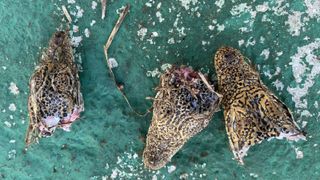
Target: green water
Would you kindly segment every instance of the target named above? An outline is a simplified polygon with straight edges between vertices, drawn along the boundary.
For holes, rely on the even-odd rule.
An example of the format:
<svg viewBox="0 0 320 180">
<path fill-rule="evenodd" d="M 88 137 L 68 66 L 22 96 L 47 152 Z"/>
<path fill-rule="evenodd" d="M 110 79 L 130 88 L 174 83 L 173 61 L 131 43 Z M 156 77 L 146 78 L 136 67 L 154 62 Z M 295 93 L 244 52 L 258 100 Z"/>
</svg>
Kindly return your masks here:
<svg viewBox="0 0 320 180">
<path fill-rule="evenodd" d="M 288 2 L 275 0 L 265 1 L 216 1 L 185 0 L 167 1 L 109 0 L 105 19 L 101 20 L 100 0 L 94 10 L 91 1 L 77 0 L 73 3 L 69 0 L 38 0 L 22 1 L 0 0 L 0 148 L 0 179 L 110 179 L 114 177 L 118 179 L 177 179 L 185 177 L 191 179 L 320 179 L 319 128 L 320 115 L 318 111 L 319 93 L 320 41 L 320 19 L 319 0 L 292 1 Z M 251 148 L 245 160 L 245 166 L 240 166 L 233 160 L 224 126 L 222 112 L 216 113 L 209 126 L 198 135 L 193 138 L 178 152 L 167 166 L 158 171 L 151 171 L 144 169 L 141 158 L 145 138 L 152 114 L 140 118 L 131 112 L 109 76 L 102 48 L 118 16 L 115 11 L 127 3 L 131 3 L 131 9 L 109 51 L 109 56 L 115 58 L 120 65 L 114 69 L 118 80 L 123 83 L 129 99 L 137 110 L 143 111 L 150 107 L 152 102 L 144 99 L 148 96 L 154 96 L 158 78 L 147 76 L 147 71 L 152 71 L 164 64 L 187 64 L 198 70 L 214 74 L 212 59 L 214 53 L 221 45 L 229 45 L 240 49 L 257 67 L 265 84 L 293 110 L 293 115 L 299 124 L 307 133 L 307 141 L 290 143 L 285 141 L 273 140 L 264 142 Z M 85 103 L 85 111 L 80 120 L 73 124 L 71 133 L 57 130 L 53 137 L 43 139 L 24 153 L 24 137 L 28 123 L 27 102 L 29 78 L 41 56 L 42 48 L 46 47 L 51 34 L 63 23 L 61 5 L 66 5 L 70 12 L 78 12 L 77 7 L 84 10 L 82 17 L 72 15 L 74 21 L 71 26 L 76 25 L 80 30 L 73 36 L 82 36 L 81 44 L 76 48 L 77 62 L 81 61 L 82 71 L 80 75 Z M 9 89 L 10 84 L 17 86 L 19 93 L 14 94 L 14 88 Z M 84 32 L 87 27 L 90 32 L 90 37 L 86 37 Z M 143 28 L 147 29 L 146 36 L 141 35 Z M 97 21 L 91 27 L 92 20 Z"/>
</svg>

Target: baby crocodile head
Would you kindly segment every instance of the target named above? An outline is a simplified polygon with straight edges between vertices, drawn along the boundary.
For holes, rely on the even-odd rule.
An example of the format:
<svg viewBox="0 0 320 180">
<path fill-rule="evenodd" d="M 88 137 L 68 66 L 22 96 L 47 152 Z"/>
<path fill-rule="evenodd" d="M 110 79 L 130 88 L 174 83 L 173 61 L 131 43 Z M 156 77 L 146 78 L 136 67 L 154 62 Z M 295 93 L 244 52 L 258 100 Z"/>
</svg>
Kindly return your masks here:
<svg viewBox="0 0 320 180">
<path fill-rule="evenodd" d="M 214 87 L 209 82 L 204 75 L 185 66 L 175 67 L 175 66 L 160 76 L 160 85 L 157 89 L 158 91 L 153 104 L 153 117 L 148 131 L 145 148 L 143 154 L 143 161 L 146 167 L 153 170 L 159 169 L 165 166 L 171 159 L 183 146 L 188 140 L 203 130 L 209 123 L 213 115 L 218 109 L 220 102 L 220 95 L 214 91 Z"/>
</svg>

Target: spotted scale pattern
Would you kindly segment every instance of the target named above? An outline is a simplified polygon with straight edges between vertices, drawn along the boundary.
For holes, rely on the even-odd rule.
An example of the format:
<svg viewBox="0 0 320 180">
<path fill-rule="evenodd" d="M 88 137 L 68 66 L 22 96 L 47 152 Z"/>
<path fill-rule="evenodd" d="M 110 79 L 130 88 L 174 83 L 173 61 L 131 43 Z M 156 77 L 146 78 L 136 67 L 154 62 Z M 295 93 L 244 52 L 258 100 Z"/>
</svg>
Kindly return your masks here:
<svg viewBox="0 0 320 180">
<path fill-rule="evenodd" d="M 151 124 L 147 135 L 146 144 L 143 154 L 143 160 L 146 167 L 154 170 L 159 169 L 166 165 L 178 151 L 189 139 L 201 131 L 208 125 L 214 113 L 218 109 L 220 101 L 220 95 L 213 91 L 213 85 L 210 89 L 199 76 L 197 72 L 189 68 L 181 66 L 183 67 L 174 67 L 160 77 L 160 84 L 156 91 L 158 91 L 153 104 L 153 115 Z"/>
<path fill-rule="evenodd" d="M 38 138 L 51 136 L 57 127 L 68 129 L 73 121 L 79 117 L 80 112 L 84 110 L 82 95 L 80 91 L 80 85 L 77 67 L 74 62 L 72 49 L 68 35 L 69 32 L 59 31 L 54 34 L 50 40 L 48 49 L 46 51 L 42 56 L 40 64 L 31 77 L 30 82 L 30 93 L 28 101 L 28 107 L 30 119 L 26 137 L 26 144 L 28 147 L 31 143 L 38 142 Z"/>
<path fill-rule="evenodd" d="M 272 94 L 262 82 L 257 71 L 245 61 L 246 58 L 236 49 L 229 47 L 222 47 L 217 52 L 214 58 L 214 63 L 218 78 L 218 92 L 223 95 L 222 104 L 224 111 L 224 116 L 226 128 L 231 148 L 235 157 L 239 162 L 240 164 L 244 164 L 243 159 L 247 152 L 250 146 L 260 143 L 265 139 L 276 138 L 280 139 L 285 138 L 288 140 L 294 140 L 305 139 L 305 136 L 293 119 L 290 111 L 273 93 Z"/>
</svg>

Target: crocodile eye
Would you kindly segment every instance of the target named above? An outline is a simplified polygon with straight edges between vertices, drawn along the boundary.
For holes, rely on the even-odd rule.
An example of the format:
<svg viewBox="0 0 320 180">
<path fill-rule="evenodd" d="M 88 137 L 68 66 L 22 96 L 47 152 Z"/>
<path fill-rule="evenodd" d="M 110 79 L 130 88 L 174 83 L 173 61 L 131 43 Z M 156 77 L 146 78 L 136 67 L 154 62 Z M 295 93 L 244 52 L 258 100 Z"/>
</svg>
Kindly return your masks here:
<svg viewBox="0 0 320 180">
<path fill-rule="evenodd" d="M 67 33 L 63 31 L 59 31 L 55 33 L 55 37 L 58 38 L 63 38 L 66 34 Z"/>
<path fill-rule="evenodd" d="M 233 62 L 235 60 L 234 55 L 232 52 L 229 52 L 224 55 L 225 60 L 229 63 Z"/>
<path fill-rule="evenodd" d="M 231 57 L 231 53 L 228 53 L 223 56 L 227 59 L 229 59 Z"/>
<path fill-rule="evenodd" d="M 54 43 L 58 46 L 62 45 L 64 38 L 65 33 L 62 31 L 58 31 L 60 32 L 55 33 Z"/>
</svg>

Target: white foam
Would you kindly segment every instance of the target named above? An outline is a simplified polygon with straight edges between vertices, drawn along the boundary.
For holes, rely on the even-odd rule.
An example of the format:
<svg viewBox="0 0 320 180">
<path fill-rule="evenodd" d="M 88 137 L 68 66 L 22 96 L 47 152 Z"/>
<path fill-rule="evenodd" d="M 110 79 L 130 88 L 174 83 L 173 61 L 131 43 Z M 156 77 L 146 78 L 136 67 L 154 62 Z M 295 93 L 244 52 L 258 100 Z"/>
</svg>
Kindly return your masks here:
<svg viewBox="0 0 320 180">
<path fill-rule="evenodd" d="M 184 10 L 189 10 L 191 5 L 197 5 L 195 4 L 199 1 L 197 0 L 179 0 L 181 4 L 181 6 L 182 6 L 186 9 Z"/>
<path fill-rule="evenodd" d="M 155 175 L 153 175 L 152 178 L 152 180 L 157 180 L 157 176 Z"/>
<path fill-rule="evenodd" d="M 170 38 L 170 40 L 169 38 L 167 43 L 170 44 L 174 44 L 175 42 L 174 38 Z"/>
<path fill-rule="evenodd" d="M 276 53 L 278 57 L 282 55 L 283 55 L 283 51 L 278 52 Z"/>
<path fill-rule="evenodd" d="M 166 64 L 161 65 L 161 70 L 164 71 L 165 71 L 171 68 L 172 66 L 172 65 L 168 63 L 164 63 Z"/>
<path fill-rule="evenodd" d="M 302 123 L 301 127 L 304 128 L 305 128 L 308 122 L 306 121 L 302 121 Z"/>
<path fill-rule="evenodd" d="M 8 159 L 14 159 L 16 156 L 16 150 L 12 149 L 14 150 L 10 150 L 8 153 Z"/>
<path fill-rule="evenodd" d="M 310 117 L 314 116 L 307 110 L 303 110 L 301 113 L 301 116 Z"/>
<path fill-rule="evenodd" d="M 90 32 L 88 28 L 87 27 L 84 31 L 85 36 L 88 38 L 90 37 Z"/>
<path fill-rule="evenodd" d="M 220 8 L 222 8 L 223 4 L 224 6 L 225 0 L 217 0 L 216 2 L 215 0 L 215 5 L 219 7 Z M 219 11 L 219 10 L 218 9 L 218 11 Z"/>
<path fill-rule="evenodd" d="M 4 123 L 7 127 L 11 128 L 12 126 L 12 124 L 10 122 L 6 121 Z"/>
<path fill-rule="evenodd" d="M 146 35 L 148 30 L 146 29 L 148 28 L 141 27 L 140 30 L 137 31 L 137 35 L 139 36 L 141 41 L 145 38 Z"/>
<path fill-rule="evenodd" d="M 250 173 L 249 175 L 254 178 L 258 178 L 259 177 L 258 174 L 254 173 Z"/>
<path fill-rule="evenodd" d="M 301 17 L 302 13 L 298 11 L 293 11 L 292 14 L 289 14 L 288 19 L 285 23 L 285 24 L 289 25 L 289 29 L 288 30 L 291 34 L 293 36 L 298 36 L 300 35 L 300 31 L 303 26 L 303 23 L 301 21 Z"/>
<path fill-rule="evenodd" d="M 77 11 L 76 16 L 78 18 L 79 18 L 83 17 L 84 11 L 80 6 L 76 6 Z"/>
<path fill-rule="evenodd" d="M 136 153 L 133 154 L 133 159 L 137 159 L 138 158 L 138 154 Z"/>
<path fill-rule="evenodd" d="M 82 36 L 73 36 L 71 39 L 71 43 L 74 47 L 78 47 L 80 44 L 82 40 Z"/>
<path fill-rule="evenodd" d="M 113 170 L 111 175 L 110 178 L 113 179 L 117 178 L 118 174 L 118 170 L 119 171 L 117 168 Z"/>
<path fill-rule="evenodd" d="M 159 37 L 159 36 L 158 32 L 152 32 L 151 35 L 151 37 Z"/>
<path fill-rule="evenodd" d="M 68 4 L 73 4 L 77 1 L 73 0 L 68 0 L 68 2 L 67 0 Z"/>
<path fill-rule="evenodd" d="M 217 24 L 217 30 L 218 32 L 222 32 L 225 28 L 224 24 L 220 25 L 221 24 Z"/>
<path fill-rule="evenodd" d="M 261 35 L 259 42 L 263 44 L 265 42 L 265 38 L 262 36 Z"/>
<path fill-rule="evenodd" d="M 176 166 L 172 165 L 173 166 L 169 166 L 168 169 L 168 173 L 171 173 L 176 170 Z"/>
<path fill-rule="evenodd" d="M 156 12 L 156 17 L 157 17 L 160 23 L 164 21 L 164 17 L 163 19 L 161 12 L 159 11 Z"/>
<path fill-rule="evenodd" d="M 75 25 L 73 25 L 73 32 L 78 32 L 79 30 L 79 26 Z"/>
<path fill-rule="evenodd" d="M 245 46 L 247 47 L 250 46 L 254 46 L 256 44 L 256 40 L 252 37 L 250 37 L 247 41 Z"/>
<path fill-rule="evenodd" d="M 10 81 L 10 85 L 8 89 L 11 91 L 9 92 L 15 95 L 18 95 L 19 94 L 19 90 L 15 83 L 11 82 Z"/>
<path fill-rule="evenodd" d="M 263 4 L 259 5 L 256 6 L 256 11 L 259 12 L 266 12 L 269 8 L 268 2 L 264 2 Z"/>
<path fill-rule="evenodd" d="M 94 20 L 92 20 L 90 24 L 90 26 L 92 26 L 97 22 Z"/>
<path fill-rule="evenodd" d="M 282 91 L 284 88 L 284 84 L 280 81 L 278 79 L 272 83 L 275 87 L 276 87 L 277 91 Z"/>
<path fill-rule="evenodd" d="M 314 85 L 314 79 L 318 76 L 320 75 L 320 62 L 317 58 L 317 56 L 313 54 L 315 50 L 319 49 L 320 47 L 320 39 L 316 39 L 315 41 L 307 45 L 300 47 L 298 47 L 297 53 L 293 56 L 291 58 L 292 61 L 289 63 L 292 67 L 292 72 L 297 84 L 296 87 L 289 87 L 288 86 L 287 91 L 293 96 L 292 99 L 295 103 L 296 108 L 307 108 L 307 101 L 304 97 L 308 94 L 308 90 Z M 302 80 L 303 77 L 307 77 L 303 83 Z"/>
<path fill-rule="evenodd" d="M 275 15 L 279 16 L 287 14 L 287 11 L 285 9 L 290 5 L 287 2 L 287 0 L 278 0 L 274 3 L 277 5 L 271 8 L 273 11 Z"/>
<path fill-rule="evenodd" d="M 238 41 L 238 46 L 240 47 L 244 44 L 244 40 L 242 39 Z"/>
<path fill-rule="evenodd" d="M 159 78 L 161 74 L 161 73 L 158 68 L 155 68 L 155 69 L 151 71 L 147 71 L 146 76 L 149 77 L 158 77 Z"/>
<path fill-rule="evenodd" d="M 160 3 L 162 2 L 158 3 L 156 8 L 159 9 L 161 8 L 162 3 Z"/>
<path fill-rule="evenodd" d="M 96 9 L 97 5 L 97 2 L 96 1 L 92 1 L 92 6 L 91 7 L 92 9 Z"/>
<path fill-rule="evenodd" d="M 11 103 L 8 108 L 10 111 L 16 111 L 16 107 L 15 104 Z"/>
<path fill-rule="evenodd" d="M 115 68 L 118 67 L 118 63 L 115 58 L 109 58 L 108 61 L 108 63 L 111 68 Z"/>
<path fill-rule="evenodd" d="M 265 56 L 265 60 L 267 60 L 269 57 L 270 53 L 269 48 L 268 49 L 264 49 L 261 53 L 260 55 L 263 56 Z"/>
<path fill-rule="evenodd" d="M 243 12 L 247 11 L 251 9 L 251 6 L 248 6 L 247 3 L 240 3 L 242 4 L 238 4 L 234 6 L 233 6 L 230 12 L 232 16 L 236 16 L 241 14 Z"/>
<path fill-rule="evenodd" d="M 296 159 L 302 159 L 304 155 L 302 151 L 299 150 L 299 148 L 295 148 L 296 155 Z"/>
<path fill-rule="evenodd" d="M 320 16 L 320 0 L 304 0 L 305 6 L 307 7 L 307 11 L 306 11 L 309 17 L 314 18 L 319 18 Z"/>
<path fill-rule="evenodd" d="M 151 7 L 152 7 L 152 4 L 149 2 L 148 2 L 144 4 L 146 5 L 144 6 Z"/>
<path fill-rule="evenodd" d="M 180 175 L 179 178 L 182 179 L 188 179 L 189 175 L 188 173 L 184 173 Z"/>
</svg>

